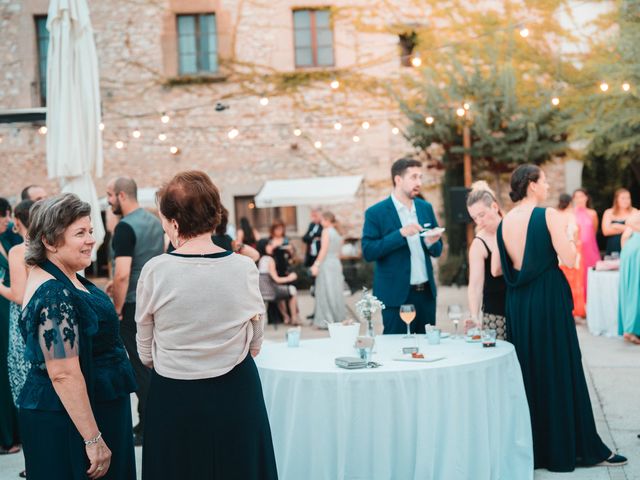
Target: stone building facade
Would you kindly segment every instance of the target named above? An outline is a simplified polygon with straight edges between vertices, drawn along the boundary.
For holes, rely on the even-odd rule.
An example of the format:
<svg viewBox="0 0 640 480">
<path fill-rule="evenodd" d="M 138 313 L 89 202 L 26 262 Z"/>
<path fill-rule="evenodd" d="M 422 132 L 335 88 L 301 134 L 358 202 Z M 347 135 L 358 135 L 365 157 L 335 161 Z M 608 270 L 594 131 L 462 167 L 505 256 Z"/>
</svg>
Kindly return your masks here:
<svg viewBox="0 0 640 480">
<path fill-rule="evenodd" d="M 96 179 L 98 193 L 104 192 L 108 179 L 119 174 L 134 177 L 141 187 L 155 188 L 177 171 L 196 168 L 208 172 L 221 189 L 233 221 L 250 207 L 252 198 L 268 179 L 345 175 L 364 175 L 364 183 L 353 203 L 332 207 L 350 235 L 359 236 L 364 207 L 386 196 L 390 189 L 389 168 L 394 159 L 414 151 L 401 134 L 403 119 L 393 98 L 379 90 L 384 81 L 412 74 L 399 50 L 398 24 L 414 25 L 424 21 L 425 15 L 411 0 L 392 0 L 393 16 L 368 15 L 369 1 L 272 0 L 268 2 L 238 0 L 88 0 L 100 64 L 104 132 L 104 178 Z M 0 0 L 0 111 L 41 107 L 41 92 L 38 18 L 47 14 L 48 0 Z M 24 185 L 37 183 L 56 191 L 57 183 L 46 178 L 45 139 L 37 123 L 0 124 L 0 195 L 15 198 Z M 308 207 L 264 212 L 260 221 L 265 224 L 275 216 L 286 216 L 294 232 L 305 231 Z M 440 172 L 426 170 L 425 196 L 441 209 Z M 553 184 L 564 190 L 564 165 L 551 165 Z M 320 12 L 330 7 L 329 26 Z"/>
</svg>

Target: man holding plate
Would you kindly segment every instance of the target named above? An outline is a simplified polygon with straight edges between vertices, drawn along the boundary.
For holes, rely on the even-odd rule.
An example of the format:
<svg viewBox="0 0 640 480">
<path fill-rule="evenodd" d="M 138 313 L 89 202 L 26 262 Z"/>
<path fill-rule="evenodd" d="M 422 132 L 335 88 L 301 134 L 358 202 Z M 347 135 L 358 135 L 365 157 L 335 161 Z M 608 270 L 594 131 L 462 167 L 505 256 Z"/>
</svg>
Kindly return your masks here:
<svg viewBox="0 0 640 480">
<path fill-rule="evenodd" d="M 376 261 L 373 292 L 385 305 L 383 313 L 384 334 L 398 334 L 405 333 L 407 328 L 399 316 L 399 307 L 403 304 L 414 304 L 417 316 L 411 325 L 411 333 L 425 333 L 425 324 L 435 325 L 436 297 L 436 289 L 431 258 L 441 256 L 443 245 L 441 236 L 444 229 L 439 227 L 431 204 L 419 197 L 423 175 L 421 161 L 409 158 L 402 158 L 394 162 L 391 169 L 391 175 L 394 187 L 391 195 L 386 199 L 368 208 L 366 212 L 362 238 L 362 249 L 365 261 Z"/>
</svg>

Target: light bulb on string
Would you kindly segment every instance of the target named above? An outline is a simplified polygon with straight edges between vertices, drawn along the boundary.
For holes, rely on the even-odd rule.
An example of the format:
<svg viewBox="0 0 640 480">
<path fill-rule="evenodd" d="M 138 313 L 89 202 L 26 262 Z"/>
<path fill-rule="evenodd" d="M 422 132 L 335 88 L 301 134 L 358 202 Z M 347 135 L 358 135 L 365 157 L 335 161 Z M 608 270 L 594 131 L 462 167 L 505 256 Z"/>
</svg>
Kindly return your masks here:
<svg viewBox="0 0 640 480">
<path fill-rule="evenodd" d="M 456 114 L 460 117 L 463 117 L 465 115 L 466 111 L 464 108 L 461 107 L 456 110 Z"/>
<path fill-rule="evenodd" d="M 262 97 L 259 102 L 261 106 L 267 106 L 269 103 L 269 99 L 266 97 Z"/>
<path fill-rule="evenodd" d="M 608 91 L 609 87 L 609 86 L 606 82 L 602 82 L 600 85 L 600 89 L 603 93 L 604 92 Z"/>
<path fill-rule="evenodd" d="M 413 56 L 410 61 L 412 66 L 416 68 L 420 67 L 422 65 L 422 61 L 420 57 L 420 56 L 415 55 L 417 56 Z"/>
<path fill-rule="evenodd" d="M 367 121 L 363 121 L 361 125 L 364 130 L 368 130 L 370 127 L 370 123 Z"/>
<path fill-rule="evenodd" d="M 163 133 L 160 133 L 158 136 L 158 140 L 162 142 L 163 142 L 167 139 L 167 135 Z"/>
<path fill-rule="evenodd" d="M 322 148 L 322 142 L 320 141 L 315 141 L 314 143 L 314 147 L 319 150 L 320 149 Z"/>
<path fill-rule="evenodd" d="M 180 151 L 178 147 L 176 146 L 171 146 L 169 150 L 172 155 L 177 155 L 179 152 Z"/>
<path fill-rule="evenodd" d="M 339 122 L 335 122 L 334 125 L 334 129 L 338 131 L 340 131 L 342 128 L 342 124 Z"/>
<path fill-rule="evenodd" d="M 234 139 L 239 135 L 239 132 L 237 128 L 232 128 L 228 133 L 227 135 L 229 139 L 233 140 Z"/>
<path fill-rule="evenodd" d="M 105 127 L 105 124 L 102 122 L 100 122 L 99 126 L 99 130 L 102 131 L 104 131 Z"/>
<path fill-rule="evenodd" d="M 427 116 L 425 119 L 425 123 L 429 125 L 432 125 L 434 122 L 434 117 L 430 116 Z"/>
<path fill-rule="evenodd" d="M 140 130 L 136 129 L 132 131 L 132 136 L 137 139 L 141 137 L 141 133 Z"/>
<path fill-rule="evenodd" d="M 41 126 L 38 130 L 39 134 L 43 135 L 47 135 L 46 134 L 48 130 L 46 126 Z"/>
<path fill-rule="evenodd" d="M 525 27 L 526 28 L 522 28 L 519 33 L 522 38 L 526 38 L 528 37 L 530 33 L 529 29 Z"/>
<path fill-rule="evenodd" d="M 626 82 L 622 84 L 622 87 L 623 91 L 628 92 L 630 89 L 630 84 Z"/>
<path fill-rule="evenodd" d="M 392 130 L 392 134 L 394 135 L 398 135 L 399 131 L 400 130 L 396 127 L 393 127 Z"/>
<path fill-rule="evenodd" d="M 116 141 L 115 143 L 115 147 L 118 149 L 123 149 L 124 147 L 124 142 L 122 141 Z"/>
<path fill-rule="evenodd" d="M 297 128 L 293 130 L 293 131 L 294 136 L 298 136 L 297 137 L 301 136 L 302 132 L 301 129 Z"/>
<path fill-rule="evenodd" d="M 334 79 L 330 84 L 331 88 L 335 90 L 339 88 L 340 87 L 340 83 L 339 81 Z"/>
<path fill-rule="evenodd" d="M 170 118 L 167 114 L 163 114 L 161 117 L 161 122 L 165 124 L 169 123 L 170 119 Z"/>
<path fill-rule="evenodd" d="M 551 100 L 552 105 L 554 106 L 558 106 L 560 102 L 560 99 L 557 97 L 553 97 Z"/>
<path fill-rule="evenodd" d="M 1 136 L 0 137 L 0 144 L 3 143 L 4 138 Z"/>
<path fill-rule="evenodd" d="M 467 110 L 467 112 L 470 108 L 470 103 L 466 102 L 463 105 L 464 110 Z"/>
<path fill-rule="evenodd" d="M 352 142 L 358 143 L 360 141 L 360 137 L 356 135 L 354 135 L 352 139 L 354 141 Z"/>
</svg>

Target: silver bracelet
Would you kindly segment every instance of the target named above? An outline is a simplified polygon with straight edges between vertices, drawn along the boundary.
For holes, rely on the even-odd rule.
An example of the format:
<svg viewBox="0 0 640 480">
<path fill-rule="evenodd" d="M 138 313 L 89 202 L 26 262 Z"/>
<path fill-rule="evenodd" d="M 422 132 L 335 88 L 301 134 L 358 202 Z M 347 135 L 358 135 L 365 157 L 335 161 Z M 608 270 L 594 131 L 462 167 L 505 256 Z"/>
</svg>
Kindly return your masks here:
<svg viewBox="0 0 640 480">
<path fill-rule="evenodd" d="M 85 447 L 86 446 L 93 445 L 98 443 L 102 436 L 102 433 L 99 431 L 97 435 L 94 437 L 88 440 L 84 440 Z"/>
</svg>

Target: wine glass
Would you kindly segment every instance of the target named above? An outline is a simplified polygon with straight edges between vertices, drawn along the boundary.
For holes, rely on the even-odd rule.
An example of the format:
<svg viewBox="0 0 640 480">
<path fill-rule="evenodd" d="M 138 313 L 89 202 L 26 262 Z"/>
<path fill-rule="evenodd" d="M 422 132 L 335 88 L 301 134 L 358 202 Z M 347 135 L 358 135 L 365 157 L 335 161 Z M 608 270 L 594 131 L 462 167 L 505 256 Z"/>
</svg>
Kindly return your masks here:
<svg viewBox="0 0 640 480">
<path fill-rule="evenodd" d="M 454 333 L 452 338 L 458 338 L 458 329 L 459 323 L 463 315 L 461 306 L 457 304 L 453 304 L 448 306 L 447 314 L 449 319 L 453 322 L 454 328 Z"/>
<path fill-rule="evenodd" d="M 399 313 L 400 317 L 407 326 L 407 334 L 402 338 L 411 338 L 410 327 L 411 322 L 415 319 L 416 313 L 415 306 L 412 304 L 405 304 L 400 306 Z"/>
</svg>

